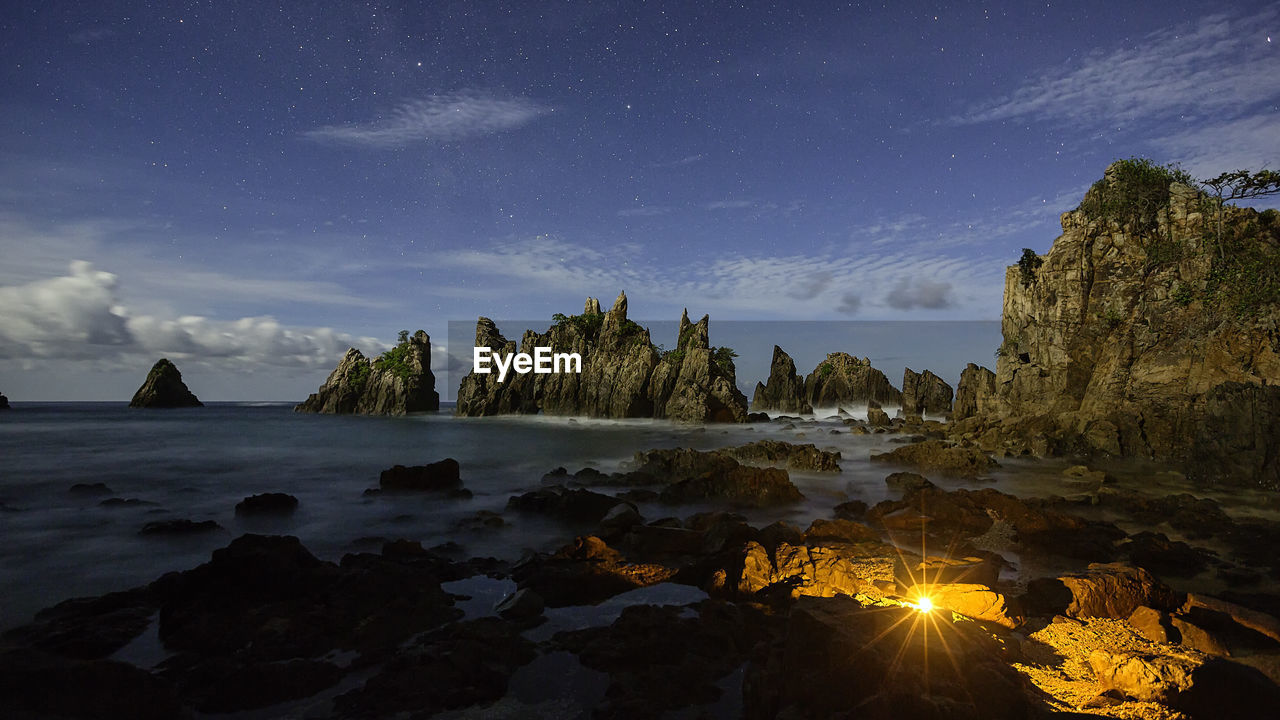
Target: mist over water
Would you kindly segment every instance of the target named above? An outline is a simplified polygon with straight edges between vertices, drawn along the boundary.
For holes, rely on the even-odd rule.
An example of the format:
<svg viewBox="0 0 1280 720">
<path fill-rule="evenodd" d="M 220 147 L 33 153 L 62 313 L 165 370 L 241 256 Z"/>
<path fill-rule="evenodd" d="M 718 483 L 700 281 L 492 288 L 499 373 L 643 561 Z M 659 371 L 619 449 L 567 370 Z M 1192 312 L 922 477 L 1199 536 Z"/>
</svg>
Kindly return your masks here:
<svg viewBox="0 0 1280 720">
<path fill-rule="evenodd" d="M 428 546 L 457 542 L 462 556 L 493 556 L 513 562 L 530 550 L 550 551 L 591 528 L 575 528 L 536 516 L 506 512 L 507 527 L 489 529 L 473 521 L 478 510 L 502 512 L 510 496 L 541 486 L 544 473 L 562 466 L 573 472 L 588 466 L 608 473 L 625 467 L 637 451 L 678 446 L 705 450 L 773 438 L 842 452 L 842 473 L 832 474 L 789 473 L 807 499 L 791 507 L 742 511 L 757 527 L 781 519 L 803 528 L 816 517 L 830 517 L 832 506 L 853 498 L 872 504 L 893 496 L 883 481 L 895 468 L 868 461 L 870 454 L 897 447 L 901 435 L 855 435 L 826 409 L 798 421 L 743 425 L 687 426 L 652 420 L 600 420 L 542 416 L 454 418 L 451 409 L 403 418 L 301 415 L 293 413 L 291 404 L 215 403 L 200 409 L 132 411 L 120 403 L 30 403 L 0 416 L 0 585 L 6 589 L 0 608 L 0 629 L 26 623 L 35 611 L 71 597 L 95 595 L 145 584 L 169 571 L 188 569 L 208 560 L 210 553 L 245 532 L 297 535 L 316 556 L 335 561 L 348 552 L 379 550 L 383 541 L 405 537 Z M 462 500 L 424 493 L 362 495 L 365 489 L 378 486 L 379 472 L 395 464 L 424 464 L 448 457 L 457 459 L 472 499 Z M 983 483 L 1020 495 L 1061 494 L 1062 461 L 1007 461 Z M 280 491 L 299 498 L 299 510 L 284 518 L 236 518 L 233 507 L 245 496 Z M 224 530 L 185 537 L 139 536 L 145 522 L 180 518 L 217 521 Z M 714 503 L 673 506 L 642 502 L 638 507 L 647 521 L 725 507 Z M 77 483 L 105 483 L 111 493 L 87 496 L 68 492 Z M 144 502 L 114 508 L 99 504 L 110 496 Z M 974 486 L 974 482 L 933 478 L 944 487 Z M 1161 495 L 1188 489 L 1175 483 L 1157 488 Z M 865 419 L 865 407 L 846 407 L 855 418 Z M 1250 500 L 1236 496 L 1235 505 L 1248 510 Z M 595 489 L 612 495 L 626 488 L 606 487 Z"/>
</svg>

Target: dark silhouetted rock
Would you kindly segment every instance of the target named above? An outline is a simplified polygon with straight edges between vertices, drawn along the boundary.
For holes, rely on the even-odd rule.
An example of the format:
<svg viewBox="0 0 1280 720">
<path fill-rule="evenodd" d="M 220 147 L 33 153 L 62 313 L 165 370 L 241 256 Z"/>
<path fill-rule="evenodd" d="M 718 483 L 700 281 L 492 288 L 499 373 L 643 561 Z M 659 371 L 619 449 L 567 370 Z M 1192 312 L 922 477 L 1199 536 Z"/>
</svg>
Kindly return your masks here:
<svg viewBox="0 0 1280 720">
<path fill-rule="evenodd" d="M 334 414 L 398 415 L 439 409 L 439 396 L 435 388 L 435 377 L 431 370 L 431 344 L 428 334 L 420 330 L 396 347 L 371 361 L 355 348 L 349 349 L 318 391 L 294 408 L 298 412 Z"/>
<path fill-rule="evenodd" d="M 69 493 L 73 495 L 89 497 L 113 494 L 113 490 L 104 483 L 99 482 L 97 483 L 77 483 L 72 485 L 69 489 Z"/>
<path fill-rule="evenodd" d="M 462 488 L 459 463 L 450 457 L 424 466 L 407 466 L 397 465 L 380 473 L 380 487 L 385 490 L 430 491 L 452 491 Z"/>
<path fill-rule="evenodd" d="M 735 506 L 762 508 L 797 502 L 805 498 L 791 481 L 786 471 L 780 468 L 739 466 L 722 473 L 708 473 L 667 486 L 659 494 L 664 503 L 684 503 L 708 500 L 720 500 Z"/>
<path fill-rule="evenodd" d="M 634 508 L 630 503 L 611 496 L 580 488 L 545 487 L 512 497 L 508 500 L 507 508 L 521 512 L 535 513 L 550 516 L 565 522 L 577 524 L 599 523 L 613 510 L 620 505 Z"/>
<path fill-rule="evenodd" d="M 29 649 L 0 649 L 0 695 L 3 699 L 4 715 L 11 718 L 128 718 L 139 720 L 168 720 L 186 715 L 171 683 L 135 666 L 108 660 L 78 660 Z"/>
<path fill-rule="evenodd" d="M 813 412 L 813 408 L 805 399 L 804 379 L 798 375 L 792 358 L 778 346 L 774 345 L 769 377 L 765 383 L 757 383 L 751 403 L 751 410 L 756 411 L 771 411 L 794 414 L 807 414 Z"/>
<path fill-rule="evenodd" d="M 297 498 L 291 495 L 283 493 L 264 493 L 251 496 L 245 498 L 235 506 L 235 515 L 280 515 L 289 514 L 295 511 L 299 504 Z"/>
<path fill-rule="evenodd" d="M 8 398 L 0 392 L 0 410 L 6 410 L 11 409 Z"/>
<path fill-rule="evenodd" d="M 552 555 L 537 555 L 512 568 L 512 576 L 520 588 L 529 588 L 542 597 L 547 607 L 559 607 L 594 604 L 618 594 L 671 579 L 676 571 L 661 565 L 627 562 L 619 551 L 610 547 L 600 538 L 592 536 L 578 538 Z"/>
<path fill-rule="evenodd" d="M 524 620 L 537 617 L 543 614 L 545 604 L 542 598 L 535 592 L 527 587 L 516 591 L 506 597 L 495 606 L 495 610 L 501 617 L 517 620 Z"/>
<path fill-rule="evenodd" d="M 162 358 L 153 366 L 144 382 L 132 398 L 129 407 L 138 408 L 171 408 L 200 407 L 204 404 L 191 392 L 183 381 L 181 374 L 174 364 L 167 359 Z"/>
</svg>

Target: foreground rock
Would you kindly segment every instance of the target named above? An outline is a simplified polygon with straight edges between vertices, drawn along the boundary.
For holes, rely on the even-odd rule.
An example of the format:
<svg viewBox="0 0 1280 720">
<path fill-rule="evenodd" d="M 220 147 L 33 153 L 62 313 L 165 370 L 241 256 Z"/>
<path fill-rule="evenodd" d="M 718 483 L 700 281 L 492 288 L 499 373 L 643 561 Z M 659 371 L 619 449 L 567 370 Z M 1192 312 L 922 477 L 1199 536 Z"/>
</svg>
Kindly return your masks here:
<svg viewBox="0 0 1280 720">
<path fill-rule="evenodd" d="M 296 412 L 336 414 L 398 415 L 439 409 L 439 396 L 435 388 L 435 378 L 430 368 L 431 356 L 430 337 L 420 329 L 412 337 L 405 337 L 397 346 L 371 361 L 355 348 L 349 349 L 318 391 L 294 408 Z"/>
<path fill-rule="evenodd" d="M 162 358 L 153 366 L 144 382 L 130 401 L 129 407 L 138 408 L 171 408 L 200 407 L 204 404 L 191 392 L 183 381 L 181 374 L 174 364 L 167 359 Z"/>
<path fill-rule="evenodd" d="M 977 477 L 999 465 L 979 449 L 966 447 L 952 446 L 937 440 L 927 440 L 900 447 L 886 453 L 871 455 L 870 460 L 912 467 L 924 471 L 934 471 L 949 475 L 964 477 Z"/>
<path fill-rule="evenodd" d="M 500 383 L 497 372 L 487 374 L 469 373 L 461 380 L 456 413 L 462 417 L 517 413 L 622 418 L 651 417 L 687 422 L 747 422 L 747 398 L 737 389 L 733 350 L 709 346 L 709 317 L 691 324 L 686 311 L 681 317 L 676 348 L 662 353 L 651 341 L 649 331 L 627 318 L 627 297 L 621 293 L 610 311 L 601 313 L 599 301 L 589 297 L 581 316 L 557 316 L 557 323 L 542 334 L 527 331 L 518 344 L 503 337 L 491 319 L 481 317 L 477 323 L 475 347 L 489 347 L 495 354 L 534 353 L 536 347 L 549 347 L 553 353 L 577 353 L 581 358 L 581 373 L 566 372 L 510 374 Z"/>
<path fill-rule="evenodd" d="M 1062 214 L 1062 232 L 1044 257 L 1031 257 L 1006 271 L 1002 328 L 1004 341 L 998 353 L 995 409 L 954 430 L 990 448 L 1044 454 L 1075 453 L 1159 458 L 1186 464 L 1194 477 L 1280 489 L 1280 436 L 1271 431 L 1280 419 L 1280 308 L 1275 290 L 1247 291 L 1242 288 L 1275 288 L 1273 269 L 1280 264 L 1280 215 L 1227 206 L 1219 216 L 1217 203 L 1167 174 L 1136 169 L 1134 161 L 1119 161 L 1087 193 L 1079 208 Z M 1206 242 L 1205 223 L 1221 220 L 1223 248 L 1215 234 Z"/>
<path fill-rule="evenodd" d="M 999 644 L 969 623 L 926 622 L 911 608 L 866 607 L 850 597 L 805 598 L 798 600 L 788 619 L 784 637 L 769 647 L 765 658 L 750 665 L 743 689 L 747 719 L 783 717 L 825 718 L 850 717 L 890 720 L 901 718 L 1025 718 L 1038 716 L 1047 709 L 1033 697 L 1031 685 L 1002 658 Z"/>
<path fill-rule="evenodd" d="M 676 571 L 660 564 L 628 562 L 620 552 L 594 536 L 583 536 L 551 555 L 533 557 L 513 568 L 513 578 L 521 589 L 530 589 L 543 599 L 547 607 L 594 604 L 618 594 L 671 579 Z"/>
<path fill-rule="evenodd" d="M 390 490 L 429 491 L 455 491 L 462 488 L 459 463 L 450 457 L 437 462 L 422 466 L 409 466 L 397 465 L 381 472 L 379 481 L 381 489 Z"/>
<path fill-rule="evenodd" d="M 245 498 L 235 506 L 235 515 L 240 516 L 269 515 L 287 515 L 293 513 L 297 508 L 299 503 L 296 497 L 283 493 L 263 493 Z"/>
<path fill-rule="evenodd" d="M 793 359 L 780 347 L 775 345 L 769 375 L 765 383 L 757 383 L 751 403 L 751 410 L 756 412 L 767 411 L 793 415 L 813 413 L 813 409 L 805 397 L 805 387 L 804 378 L 797 374 Z"/>
</svg>

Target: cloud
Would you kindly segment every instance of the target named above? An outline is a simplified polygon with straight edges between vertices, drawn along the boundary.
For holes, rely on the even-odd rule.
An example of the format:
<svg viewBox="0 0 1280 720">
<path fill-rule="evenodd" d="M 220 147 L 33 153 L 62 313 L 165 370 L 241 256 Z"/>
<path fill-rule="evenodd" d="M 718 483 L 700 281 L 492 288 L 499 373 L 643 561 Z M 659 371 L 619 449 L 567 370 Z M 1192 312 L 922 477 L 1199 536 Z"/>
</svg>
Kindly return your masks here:
<svg viewBox="0 0 1280 720">
<path fill-rule="evenodd" d="M 672 168 L 690 165 L 701 161 L 705 158 L 705 154 L 696 154 L 683 157 L 677 160 L 666 162 L 654 163 L 649 166 L 655 168 Z"/>
<path fill-rule="evenodd" d="M 1201 126 L 1156 139 L 1155 144 L 1171 156 L 1179 159 L 1182 167 L 1197 177 L 1212 177 L 1224 172 L 1239 169 L 1259 169 L 1265 166 L 1273 168 L 1280 164 L 1280 115 L 1264 114 Z"/>
<path fill-rule="evenodd" d="M 951 304 L 951 283 L 924 279 L 912 280 L 904 277 L 899 279 L 897 283 L 886 296 L 886 303 L 891 307 L 901 310 L 913 310 L 918 308 L 935 309 L 948 308 Z"/>
<path fill-rule="evenodd" d="M 851 293 L 846 293 L 841 296 L 840 304 L 836 308 L 837 312 L 849 315 L 853 315 L 857 313 L 861 306 L 861 298 L 857 294 Z"/>
<path fill-rule="evenodd" d="M 137 356 L 187 358 L 230 366 L 271 366 L 283 368 L 312 369 L 330 367 L 348 347 L 358 345 L 378 352 L 388 347 L 372 338 L 358 338 L 326 328 L 286 327 L 267 315 L 226 321 L 194 316 L 167 318 L 132 313 L 119 301 L 117 276 L 94 269 L 89 262 L 74 261 L 68 275 L 0 288 L 0 359 L 59 359 L 109 361 L 116 359 L 128 367 Z"/>
<path fill-rule="evenodd" d="M 480 91 L 463 91 L 456 93 L 429 96 L 423 99 L 408 101 L 393 109 L 384 117 L 362 123 L 328 125 L 303 133 L 303 137 L 320 142 L 378 148 L 396 148 L 419 142 L 453 142 L 497 133 L 518 128 L 553 110 L 549 107 L 527 98 L 517 97 L 503 97 Z"/>
<path fill-rule="evenodd" d="M 833 279 L 832 273 L 827 271 L 818 271 L 796 283 L 789 295 L 797 299 L 806 300 L 814 298 L 827 289 Z"/>
<path fill-rule="evenodd" d="M 754 207 L 755 202 L 747 200 L 723 200 L 710 202 L 705 204 L 705 208 L 709 210 L 727 210 L 746 209 Z"/>
<path fill-rule="evenodd" d="M 1089 127 L 1110 127 L 1134 121 L 1183 116 L 1209 117 L 1272 104 L 1280 94 L 1280 72 L 1276 72 L 1274 53 L 1266 50 L 1261 27 L 1280 16 L 1274 8 L 1255 15 L 1214 15 L 1200 19 L 1195 25 L 1166 28 L 1146 35 L 1130 47 L 1093 53 L 1030 81 L 1006 96 L 973 106 L 953 121 L 959 125 L 1033 117 L 1051 121 L 1079 123 Z"/>
</svg>

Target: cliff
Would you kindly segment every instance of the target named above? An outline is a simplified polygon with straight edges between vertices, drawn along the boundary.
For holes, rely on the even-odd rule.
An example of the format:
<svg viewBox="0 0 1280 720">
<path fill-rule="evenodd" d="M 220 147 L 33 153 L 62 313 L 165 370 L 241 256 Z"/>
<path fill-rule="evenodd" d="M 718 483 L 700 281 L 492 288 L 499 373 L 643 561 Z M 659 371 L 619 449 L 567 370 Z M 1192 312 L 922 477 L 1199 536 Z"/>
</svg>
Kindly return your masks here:
<svg viewBox="0 0 1280 720">
<path fill-rule="evenodd" d="M 431 350 L 430 337 L 420 329 L 411 337 L 404 338 L 397 346 L 371 361 L 355 348 L 349 349 L 321 387 L 295 408 L 296 412 L 335 414 L 402 415 L 412 412 L 439 410 L 439 396 L 435 388 L 435 378 L 430 368 Z"/>
<path fill-rule="evenodd" d="M 204 404 L 190 391 L 183 381 L 181 374 L 174 364 L 163 357 L 153 366 L 144 382 L 136 392 L 129 404 L 131 408 L 169 408 L 200 407 Z"/>
<path fill-rule="evenodd" d="M 905 368 L 902 389 L 902 405 L 901 410 L 904 415 L 947 415 L 952 411 L 953 390 L 951 386 L 927 368 L 923 373 L 917 373 L 909 368 Z"/>
<path fill-rule="evenodd" d="M 813 407 L 831 407 L 849 403 L 866 403 L 869 399 L 882 404 L 898 406 L 902 401 L 902 393 L 893 386 L 881 371 L 872 367 L 869 359 L 855 357 L 843 352 L 830 353 L 805 379 L 805 400 Z"/>
<path fill-rule="evenodd" d="M 751 410 L 756 411 L 772 411 L 787 414 L 813 413 L 813 408 L 805 399 L 805 380 L 797 374 L 794 362 L 790 356 L 775 344 L 771 363 L 770 374 L 765 383 L 757 383 L 751 403 Z"/>
<path fill-rule="evenodd" d="M 1177 175 L 1138 161 L 1122 161 L 1109 166 L 1105 177 L 1090 189 L 1080 207 L 1061 216 L 1062 232 L 1044 257 L 1027 256 L 1006 272 L 1002 322 L 1003 341 L 998 354 L 994 408 L 977 408 L 975 416 L 956 425 L 954 431 L 987 447 L 1039 454 L 1075 453 L 1180 460 L 1194 477 L 1280 488 L 1280 386 L 1280 224 L 1277 212 L 1225 207 L 1177 180 Z"/>
<path fill-rule="evenodd" d="M 504 356 L 516 352 L 533 354 L 535 347 L 550 347 L 554 353 L 578 353 L 582 359 L 581 373 L 519 374 L 511 371 L 501 383 L 497 373 L 468 373 L 460 384 L 456 413 L 462 417 L 518 413 L 620 418 L 654 417 L 689 422 L 723 421 L 740 423 L 746 420 L 746 398 L 737 388 L 731 350 L 709 346 L 709 317 L 690 324 L 686 313 L 682 316 L 676 349 L 662 354 L 652 343 L 649 331 L 627 318 L 627 298 L 623 292 L 609 311 L 602 313 L 597 299 L 589 298 L 581 315 L 569 317 L 557 315 L 555 324 L 544 333 L 526 332 L 518 344 L 503 337 L 491 319 L 481 317 L 477 324 L 475 347 L 488 347 Z"/>
</svg>

